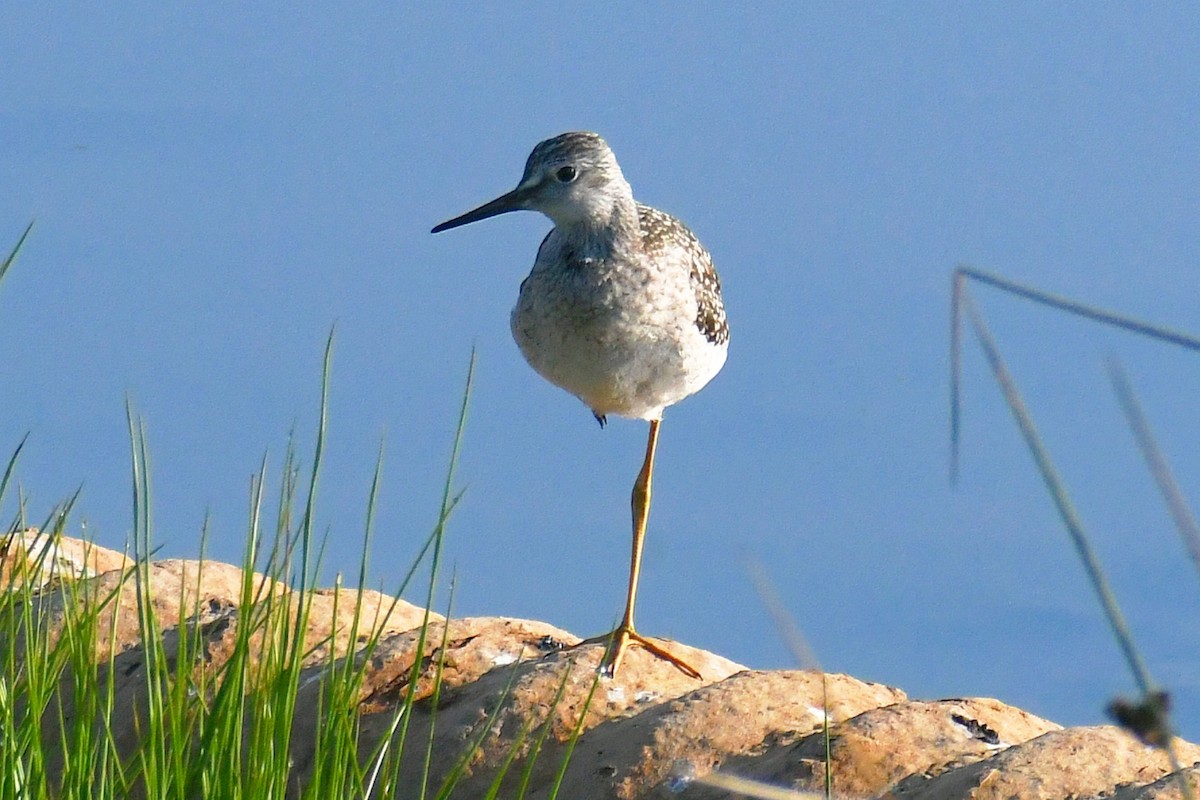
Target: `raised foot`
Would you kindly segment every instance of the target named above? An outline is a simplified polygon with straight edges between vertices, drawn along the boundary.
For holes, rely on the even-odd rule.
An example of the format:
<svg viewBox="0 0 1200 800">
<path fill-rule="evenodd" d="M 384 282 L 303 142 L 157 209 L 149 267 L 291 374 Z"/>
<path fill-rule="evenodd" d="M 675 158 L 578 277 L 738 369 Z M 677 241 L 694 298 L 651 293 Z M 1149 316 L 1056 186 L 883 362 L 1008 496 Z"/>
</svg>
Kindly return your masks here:
<svg viewBox="0 0 1200 800">
<path fill-rule="evenodd" d="M 689 677 L 702 680 L 702 674 L 686 662 L 668 651 L 661 646 L 636 632 L 632 627 L 623 626 L 610 633 L 585 640 L 576 646 L 591 644 L 607 644 L 605 655 L 598 668 L 599 673 L 607 677 L 614 677 L 623 659 L 626 650 L 631 643 L 640 646 L 659 658 L 669 662 Z"/>
</svg>

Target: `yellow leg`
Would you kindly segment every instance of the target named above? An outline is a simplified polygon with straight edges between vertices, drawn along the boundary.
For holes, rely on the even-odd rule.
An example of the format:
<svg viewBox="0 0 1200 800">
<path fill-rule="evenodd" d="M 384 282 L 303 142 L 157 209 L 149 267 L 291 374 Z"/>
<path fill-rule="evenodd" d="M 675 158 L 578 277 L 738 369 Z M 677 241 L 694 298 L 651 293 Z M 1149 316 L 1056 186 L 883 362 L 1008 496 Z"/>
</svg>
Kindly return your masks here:
<svg viewBox="0 0 1200 800">
<path fill-rule="evenodd" d="M 658 657 L 668 661 L 690 676 L 699 679 L 701 674 L 688 664 L 636 632 L 634 625 L 634 611 L 644 542 L 651 496 L 653 466 L 657 445 L 660 420 L 651 420 L 645 459 L 633 488 L 631 503 L 633 523 L 633 540 L 626 608 L 621 623 L 616 630 L 609 634 L 589 640 L 585 643 L 606 642 L 608 647 L 600 667 L 601 672 L 610 676 L 615 674 L 629 645 L 635 643 L 643 647 Z"/>
</svg>

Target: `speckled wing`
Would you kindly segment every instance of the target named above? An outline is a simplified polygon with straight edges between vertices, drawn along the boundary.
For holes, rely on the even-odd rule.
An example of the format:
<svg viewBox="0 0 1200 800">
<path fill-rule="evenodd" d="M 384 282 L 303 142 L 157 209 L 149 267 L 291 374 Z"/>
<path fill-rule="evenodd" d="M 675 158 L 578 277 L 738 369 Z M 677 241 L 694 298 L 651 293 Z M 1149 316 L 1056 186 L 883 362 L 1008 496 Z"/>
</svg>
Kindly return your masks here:
<svg viewBox="0 0 1200 800">
<path fill-rule="evenodd" d="M 717 345 L 723 345 L 729 341 L 729 331 L 721 293 L 720 280 L 707 250 L 701 247 L 694 261 L 690 277 L 696 295 L 698 311 L 696 321 L 697 327 L 707 340 Z"/>
<path fill-rule="evenodd" d="M 638 209 L 644 248 L 647 252 L 661 252 L 672 248 L 690 254 L 690 282 L 695 294 L 697 304 L 696 327 L 713 345 L 723 345 L 729 341 L 729 331 L 722 299 L 720 281 L 709 253 L 686 225 L 669 214 L 639 203 Z"/>
</svg>

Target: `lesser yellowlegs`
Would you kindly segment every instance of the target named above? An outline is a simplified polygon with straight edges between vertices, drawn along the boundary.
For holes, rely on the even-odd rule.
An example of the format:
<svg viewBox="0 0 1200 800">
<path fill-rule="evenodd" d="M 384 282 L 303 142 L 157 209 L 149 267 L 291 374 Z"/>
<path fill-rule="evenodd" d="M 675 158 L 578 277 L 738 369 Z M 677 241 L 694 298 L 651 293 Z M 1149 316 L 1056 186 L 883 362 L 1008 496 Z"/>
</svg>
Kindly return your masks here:
<svg viewBox="0 0 1200 800">
<path fill-rule="evenodd" d="M 612 633 L 588 641 L 611 641 L 600 669 L 613 676 L 629 644 L 635 642 L 694 677 L 701 677 L 691 666 L 634 630 L 634 608 L 650 502 L 653 465 L 663 410 L 704 387 L 725 363 L 729 336 L 718 277 L 708 252 L 681 220 L 637 202 L 607 142 L 594 132 L 569 132 L 539 143 L 528 157 L 521 180 L 513 191 L 433 228 L 435 233 L 515 210 L 538 210 L 556 225 L 541 243 L 532 271 L 523 282 L 511 319 L 512 334 L 528 362 L 542 377 L 582 399 L 603 427 L 608 414 L 650 421 L 646 454 L 632 493 L 633 543 L 626 607 L 620 626 Z"/>
</svg>

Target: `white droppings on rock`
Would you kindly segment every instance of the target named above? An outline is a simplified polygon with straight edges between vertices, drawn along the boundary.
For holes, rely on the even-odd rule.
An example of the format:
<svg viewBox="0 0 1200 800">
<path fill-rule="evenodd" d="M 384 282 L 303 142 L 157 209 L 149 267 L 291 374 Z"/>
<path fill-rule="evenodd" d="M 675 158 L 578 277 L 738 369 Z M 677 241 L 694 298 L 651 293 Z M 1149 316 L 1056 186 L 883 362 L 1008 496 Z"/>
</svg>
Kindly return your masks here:
<svg viewBox="0 0 1200 800">
<path fill-rule="evenodd" d="M 824 720 L 826 717 L 826 711 L 823 707 L 810 706 L 806 709 L 810 715 L 819 720 Z M 829 713 L 828 717 L 831 724 L 834 720 L 833 715 Z"/>
</svg>

